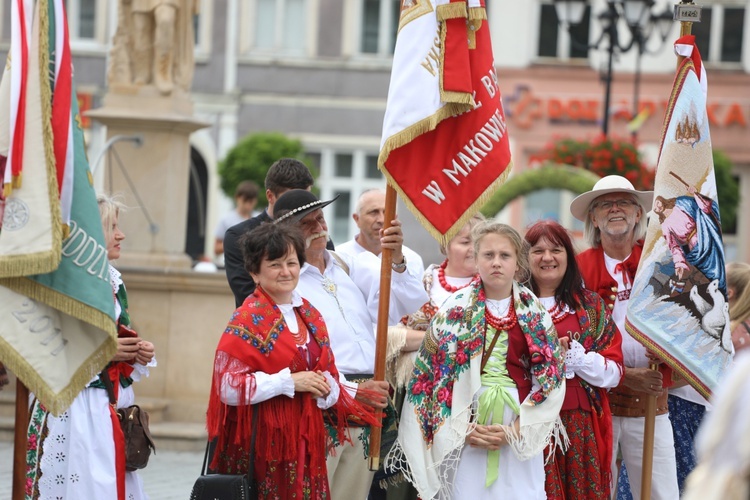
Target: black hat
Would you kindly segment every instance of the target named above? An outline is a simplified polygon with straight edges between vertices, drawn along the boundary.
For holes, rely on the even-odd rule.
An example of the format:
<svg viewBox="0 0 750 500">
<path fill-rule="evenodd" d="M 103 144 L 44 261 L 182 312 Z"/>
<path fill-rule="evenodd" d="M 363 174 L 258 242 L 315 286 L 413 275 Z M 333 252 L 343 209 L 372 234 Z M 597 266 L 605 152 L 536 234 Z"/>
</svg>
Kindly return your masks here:
<svg viewBox="0 0 750 500">
<path fill-rule="evenodd" d="M 331 200 L 327 201 L 322 201 L 309 191 L 300 189 L 294 189 L 286 192 L 279 197 L 273 207 L 274 221 L 276 223 L 289 220 L 294 221 L 298 221 L 310 213 L 318 209 L 321 209 L 337 199 L 338 195 Z"/>
</svg>

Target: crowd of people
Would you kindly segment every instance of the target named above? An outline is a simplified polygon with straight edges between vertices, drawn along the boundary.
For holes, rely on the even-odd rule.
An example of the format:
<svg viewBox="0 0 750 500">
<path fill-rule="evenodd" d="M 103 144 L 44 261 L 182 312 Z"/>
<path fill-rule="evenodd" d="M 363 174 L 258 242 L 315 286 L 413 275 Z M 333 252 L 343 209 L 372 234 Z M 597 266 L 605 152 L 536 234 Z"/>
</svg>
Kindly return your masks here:
<svg viewBox="0 0 750 500">
<path fill-rule="evenodd" d="M 225 238 L 226 272 L 238 306 L 223 335 L 217 351 L 209 417 L 209 438 L 248 445 L 253 425 L 219 426 L 231 412 L 241 412 L 246 423 L 255 410 L 264 417 L 263 401 L 318 401 L 329 444 L 313 446 L 311 429 L 320 430 L 320 413 L 303 411 L 293 433 L 300 443 L 308 443 L 303 461 L 296 440 L 286 459 L 282 451 L 290 436 L 279 437 L 280 449 L 256 443 L 254 473 L 266 498 L 293 498 L 311 472 L 312 450 L 323 450 L 329 498 L 591 498 L 640 498 L 646 400 L 655 396 L 657 406 L 651 498 L 679 499 L 687 475 L 695 466 L 694 436 L 708 403 L 624 329 L 629 294 L 643 249 L 647 215 L 653 204 L 653 193 L 637 191 L 623 176 L 607 176 L 571 203 L 571 214 L 583 222 L 589 249 L 577 255 L 569 232 L 555 221 L 539 221 L 521 233 L 509 226 L 475 215 L 441 250 L 446 260 L 423 269 L 421 256 L 404 246 L 400 221 L 394 219 L 385 231 L 385 193 L 376 189 L 361 194 L 353 218 L 360 232 L 352 240 L 333 247 L 322 208 L 336 200 L 322 201 L 310 192 L 312 177 L 301 162 L 282 158 L 270 168 L 266 181 L 269 206 L 262 214 L 229 229 Z M 390 298 L 386 383 L 372 380 L 379 291 L 380 255 L 385 247 L 392 251 L 394 273 Z M 738 350 L 749 343 L 746 268 L 732 264 L 726 272 L 734 341 Z M 258 255 L 249 250 L 250 242 L 271 252 L 268 227 L 285 227 L 300 234 L 306 245 L 291 267 L 278 262 L 273 280 L 257 273 L 269 258 L 288 259 L 294 252 Z M 372 412 L 382 412 L 384 467 L 376 473 L 368 468 L 367 456 Z M 275 371 L 268 372 L 270 356 L 258 357 L 283 339 L 286 330 L 307 363 L 282 362 Z M 314 343 L 332 352 L 329 371 L 316 369 L 316 389 L 296 388 L 294 377 L 311 371 L 318 358 L 309 358 Z M 268 290 L 282 280 L 290 289 L 269 323 L 265 318 L 271 311 L 249 313 L 248 308 L 267 307 Z M 328 336 L 298 338 L 300 311 L 319 319 Z M 260 362 L 236 364 L 229 378 L 226 344 L 237 342 L 234 353 L 253 351 Z M 242 471 L 244 450 L 233 462 L 223 455 L 213 458 L 219 472 Z M 270 487 L 280 479 L 267 471 L 290 471 L 288 494 Z"/>
<path fill-rule="evenodd" d="M 647 215 L 653 203 L 652 192 L 637 191 L 623 176 L 607 176 L 571 202 L 571 214 L 584 223 L 588 249 L 578 254 L 569 232 L 556 221 L 542 220 L 520 231 L 477 214 L 440 250 L 445 259 L 424 269 L 420 255 L 405 246 L 400 220 L 385 224 L 385 194 L 377 189 L 362 194 L 353 217 L 360 233 L 334 249 L 323 210 L 329 204 L 312 193 L 313 178 L 306 166 L 295 159 L 280 159 L 269 168 L 265 184 L 268 207 L 256 217 L 244 218 L 217 237 L 225 253 L 227 277 L 236 306 L 217 344 L 207 416 L 208 439 L 212 442 L 209 470 L 223 474 L 252 474 L 261 499 L 407 499 L 457 498 L 580 499 L 640 498 L 646 400 L 656 398 L 651 499 L 673 500 L 705 488 L 705 482 L 686 478 L 696 466 L 696 432 L 703 418 L 732 420 L 725 413 L 708 411 L 711 405 L 623 328 L 631 289 L 643 248 Z M 155 366 L 154 346 L 130 329 L 127 296 L 119 271 L 109 266 L 119 331 L 117 354 L 60 416 L 51 415 L 32 395 L 28 434 L 27 495 L 31 498 L 146 498 L 138 474 L 123 469 L 120 432 L 106 388 L 113 385 L 117 408 L 133 404 L 133 384 Z M 725 274 L 734 350 L 750 348 L 750 264 L 729 263 Z M 389 298 L 386 381 L 374 380 L 375 342 L 380 296 L 381 252 L 390 249 L 393 270 Z M 117 224 L 122 207 L 110 197 L 100 195 L 99 204 L 110 261 L 118 258 L 124 235 Z M 381 427 L 381 470 L 371 471 L 367 460 L 373 426 Z M 724 475 L 711 478 L 726 492 L 746 469 L 727 467 Z M 717 460 L 718 436 L 703 436 L 703 456 Z M 704 463 L 695 474 L 711 477 Z"/>
</svg>

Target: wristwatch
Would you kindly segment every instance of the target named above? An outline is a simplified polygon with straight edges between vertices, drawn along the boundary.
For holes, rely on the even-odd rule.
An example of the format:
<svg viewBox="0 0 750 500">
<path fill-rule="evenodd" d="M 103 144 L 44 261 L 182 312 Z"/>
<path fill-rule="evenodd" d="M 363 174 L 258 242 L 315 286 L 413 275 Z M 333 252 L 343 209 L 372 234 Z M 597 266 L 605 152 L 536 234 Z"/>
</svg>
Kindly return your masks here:
<svg viewBox="0 0 750 500">
<path fill-rule="evenodd" d="M 402 271 L 406 269 L 407 265 L 406 261 L 406 257 L 404 256 L 402 262 L 397 264 L 398 263 L 392 262 L 392 269 L 395 271 Z"/>
</svg>

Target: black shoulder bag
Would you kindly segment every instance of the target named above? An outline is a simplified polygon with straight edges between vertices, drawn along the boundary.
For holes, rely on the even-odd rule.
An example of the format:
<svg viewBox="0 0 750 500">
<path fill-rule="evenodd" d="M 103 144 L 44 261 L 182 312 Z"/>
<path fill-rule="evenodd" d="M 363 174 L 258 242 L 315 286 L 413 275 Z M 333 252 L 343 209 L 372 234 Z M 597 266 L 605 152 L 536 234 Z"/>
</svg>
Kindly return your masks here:
<svg viewBox="0 0 750 500">
<path fill-rule="evenodd" d="M 201 475 L 194 484 L 191 495 L 189 500 L 258 500 L 258 490 L 254 475 L 255 444 L 256 440 L 258 411 L 254 408 L 251 425 L 252 426 L 247 475 L 218 474 L 208 474 L 208 462 L 210 441 L 207 445 Z"/>
</svg>

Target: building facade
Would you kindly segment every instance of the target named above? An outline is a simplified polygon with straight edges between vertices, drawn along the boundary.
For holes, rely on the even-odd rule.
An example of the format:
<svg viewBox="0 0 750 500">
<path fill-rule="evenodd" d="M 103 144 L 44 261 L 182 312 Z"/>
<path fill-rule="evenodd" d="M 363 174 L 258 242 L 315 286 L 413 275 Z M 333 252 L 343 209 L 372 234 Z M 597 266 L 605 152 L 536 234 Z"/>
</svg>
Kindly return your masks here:
<svg viewBox="0 0 750 500">
<path fill-rule="evenodd" d="M 400 0 L 200 0 L 200 13 L 196 18 L 196 67 L 193 89 L 196 115 L 211 126 L 193 134 L 190 197 L 186 251 L 194 257 L 212 253 L 214 226 L 231 204 L 218 187 L 217 165 L 239 138 L 257 131 L 279 131 L 301 140 L 320 172 L 317 182 L 322 198 L 341 197 L 326 213 L 334 241 L 341 242 L 353 237 L 356 229 L 351 218 L 358 195 L 366 189 L 385 186 L 377 162 Z M 527 168 L 535 155 L 556 136 L 593 137 L 600 132 L 604 103 L 603 69 L 607 63 L 607 50 L 586 50 L 580 43 L 599 40 L 603 28 L 598 16 L 607 9 L 607 0 L 592 0 L 584 15 L 585 22 L 570 33 L 558 23 L 552 0 L 513 2 L 488 1 L 488 13 L 499 80 L 507 115 L 515 173 Z M 741 212 L 750 213 L 750 35 L 750 0 L 704 0 L 702 23 L 694 27 L 709 76 L 709 111 L 713 145 L 732 158 L 742 191 Z M 645 53 L 639 58 L 635 49 L 616 56 L 612 76 L 610 134 L 628 138 L 627 124 L 635 110 L 647 109 L 647 118 L 638 131 L 638 145 L 653 165 L 663 117 L 677 63 L 670 46 L 680 32 L 675 23 L 663 44 L 655 33 L 644 46 Z M 106 91 L 106 73 L 109 45 L 117 23 L 117 0 L 66 0 L 80 103 L 83 109 L 98 108 Z M 555 190 L 528 196 L 504 210 L 501 217 L 520 229 L 540 217 L 556 217 L 569 227 L 576 227 L 566 210 L 572 194 Z M 86 121 L 90 160 L 99 180 L 112 163 L 104 152 L 105 131 L 99 125 Z M 401 207 L 400 212 L 408 227 L 407 244 L 425 254 L 425 263 L 438 259 L 436 244 Z M 750 261 L 750 220 L 746 214 L 739 220 L 737 235 L 729 238 L 728 258 Z M 6 52 L 10 38 L 10 1 L 3 1 L 0 11 L 0 50 Z M 618 24 L 622 46 L 630 43 L 631 34 L 623 20 Z M 661 13 L 673 3 L 657 0 L 652 11 Z"/>
</svg>

